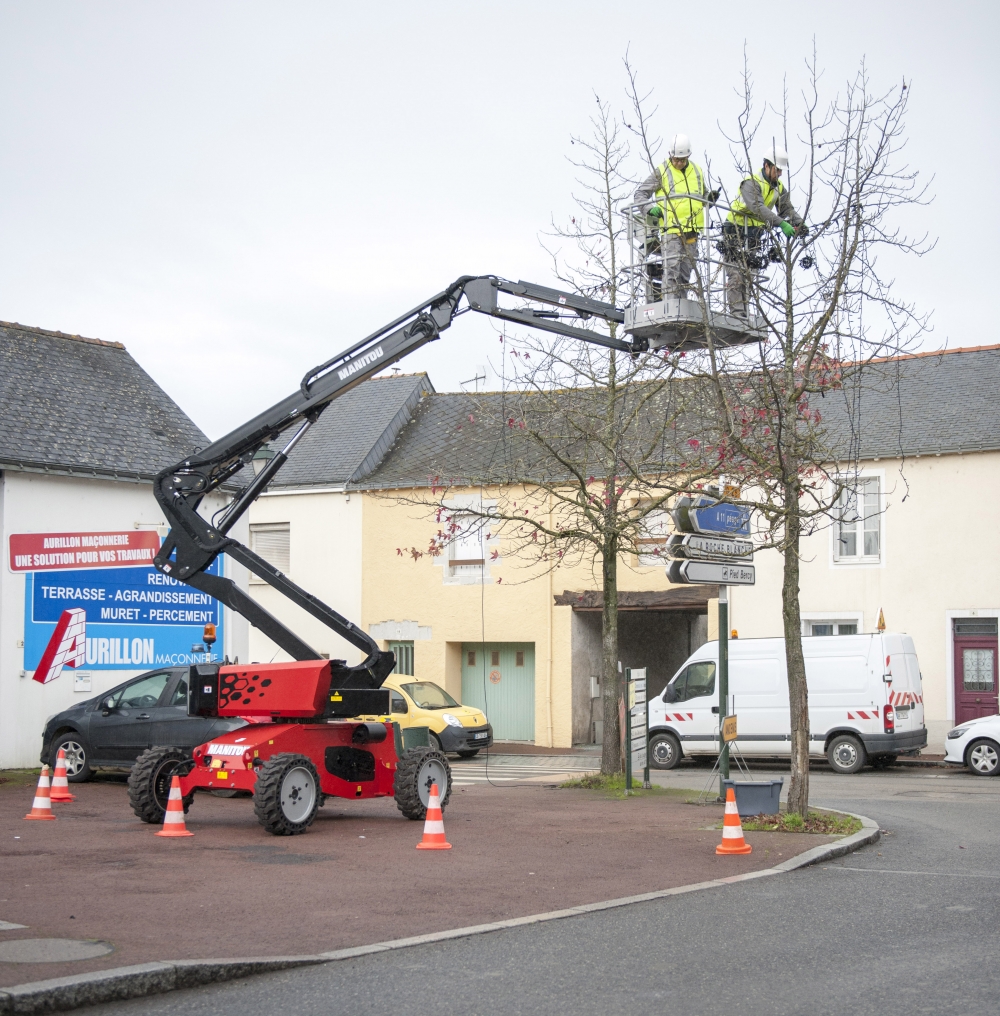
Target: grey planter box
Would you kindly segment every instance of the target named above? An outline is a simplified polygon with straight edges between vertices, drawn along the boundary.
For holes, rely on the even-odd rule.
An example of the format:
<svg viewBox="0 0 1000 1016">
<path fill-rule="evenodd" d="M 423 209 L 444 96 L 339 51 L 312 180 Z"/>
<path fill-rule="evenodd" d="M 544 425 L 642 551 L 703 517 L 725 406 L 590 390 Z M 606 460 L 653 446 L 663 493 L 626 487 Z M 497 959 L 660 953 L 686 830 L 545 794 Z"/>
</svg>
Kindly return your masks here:
<svg viewBox="0 0 1000 1016">
<path fill-rule="evenodd" d="M 741 817 L 763 814 L 778 814 L 780 797 L 783 784 L 783 779 L 768 781 L 740 781 L 728 780 L 724 781 L 724 788 L 734 787 L 738 812 Z"/>
</svg>

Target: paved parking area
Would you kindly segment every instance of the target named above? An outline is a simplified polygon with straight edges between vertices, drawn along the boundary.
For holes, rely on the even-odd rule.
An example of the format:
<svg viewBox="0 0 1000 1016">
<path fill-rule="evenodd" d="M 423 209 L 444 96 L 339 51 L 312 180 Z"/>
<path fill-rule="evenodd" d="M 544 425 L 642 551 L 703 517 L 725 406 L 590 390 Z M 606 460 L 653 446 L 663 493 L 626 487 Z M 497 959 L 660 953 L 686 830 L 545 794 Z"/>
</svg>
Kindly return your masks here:
<svg viewBox="0 0 1000 1016">
<path fill-rule="evenodd" d="M 0 784 L 0 920 L 28 926 L 0 932 L 0 942 L 35 937 L 103 940 L 114 945 L 113 953 L 86 961 L 38 964 L 0 963 L 0 984 L 6 985 L 159 959 L 208 958 L 312 953 L 510 918 L 641 893 L 769 867 L 827 839 L 813 836 L 770 833 L 747 834 L 755 850 L 749 857 L 717 857 L 721 806 L 695 807 L 685 803 L 688 791 L 618 801 L 592 791 L 554 789 L 555 773 L 566 769 L 565 758 L 524 758 L 501 779 L 483 764 L 456 763 L 456 786 L 444 819 L 451 852 L 417 852 L 422 825 L 402 819 L 391 799 L 359 802 L 330 800 L 308 834 L 290 838 L 270 837 L 256 822 L 249 799 L 224 800 L 199 793 L 187 818 L 193 838 L 165 841 L 131 815 L 122 776 L 108 774 L 93 783 L 75 785 L 76 803 L 57 806 L 58 822 L 22 822 L 34 796 L 31 785 Z"/>
</svg>

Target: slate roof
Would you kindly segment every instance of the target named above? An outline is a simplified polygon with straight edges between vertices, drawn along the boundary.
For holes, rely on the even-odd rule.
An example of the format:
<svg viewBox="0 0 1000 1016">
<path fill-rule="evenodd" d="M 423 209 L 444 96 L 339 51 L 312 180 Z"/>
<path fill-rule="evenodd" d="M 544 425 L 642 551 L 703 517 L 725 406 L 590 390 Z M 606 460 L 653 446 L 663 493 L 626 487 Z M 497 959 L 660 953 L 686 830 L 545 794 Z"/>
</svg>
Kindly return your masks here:
<svg viewBox="0 0 1000 1016">
<path fill-rule="evenodd" d="M 868 459 L 1000 449 L 1000 346 L 994 345 L 899 357 L 866 367 L 860 385 L 851 384 L 814 402 L 822 412 L 829 439 L 847 458 L 855 445 L 861 459 Z M 517 458 L 522 466 L 526 460 L 523 440 L 502 423 L 505 404 L 514 403 L 510 395 L 434 394 L 422 402 L 380 466 L 360 485 L 371 488 L 425 487 L 446 482 L 458 485 L 503 473 L 506 460 Z M 481 426 L 485 416 L 495 421 L 489 427 Z"/>
<path fill-rule="evenodd" d="M 416 410 L 424 396 L 435 391 L 427 375 L 420 373 L 373 378 L 359 385 L 330 404 L 313 427 L 308 431 L 270 485 L 269 489 L 350 484 L 362 481 L 376 469 Z"/>
<path fill-rule="evenodd" d="M 0 468 L 145 480 L 198 447 L 206 446 L 210 441 L 128 353 L 121 343 L 86 338 L 0 321 Z"/>
</svg>

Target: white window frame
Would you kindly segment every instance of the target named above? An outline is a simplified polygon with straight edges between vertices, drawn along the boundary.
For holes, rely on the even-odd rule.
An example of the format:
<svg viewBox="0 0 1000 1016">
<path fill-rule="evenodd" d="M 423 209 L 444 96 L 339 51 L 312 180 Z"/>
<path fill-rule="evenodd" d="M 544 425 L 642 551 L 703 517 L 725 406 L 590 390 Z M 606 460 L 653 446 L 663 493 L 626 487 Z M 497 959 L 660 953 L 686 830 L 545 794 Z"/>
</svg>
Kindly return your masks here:
<svg viewBox="0 0 1000 1016">
<path fill-rule="evenodd" d="M 666 567 L 669 563 L 667 548 L 670 536 L 673 531 L 670 509 L 664 504 L 661 508 L 653 510 L 641 520 L 641 534 L 638 539 L 637 566 L 642 567 Z M 653 518 L 657 520 L 655 526 L 646 526 Z M 650 548 L 646 552 L 642 551 L 644 547 Z"/>
<path fill-rule="evenodd" d="M 447 517 L 462 526 L 463 514 L 469 521 L 470 525 L 480 529 L 481 562 L 478 557 L 455 557 L 456 553 L 467 553 L 460 534 L 454 534 L 434 561 L 435 566 L 442 568 L 444 584 L 453 585 L 469 584 L 478 585 L 492 582 L 491 565 L 499 564 L 500 557 L 493 558 L 493 552 L 499 548 L 500 539 L 492 534 L 496 525 L 491 526 L 489 520 L 482 517 L 483 513 L 495 508 L 498 503 L 494 500 L 480 500 L 478 496 L 461 495 L 447 501 L 443 505 Z"/>
<path fill-rule="evenodd" d="M 291 574 L 291 551 L 290 522 L 269 522 L 267 523 L 254 523 L 250 525 L 250 549 L 266 560 L 285 574 Z M 283 568 L 256 549 L 256 534 L 267 532 L 285 532 L 288 536 L 288 561 L 287 566 Z M 251 571 L 249 575 L 249 584 L 269 584 L 264 580 Z"/>
<path fill-rule="evenodd" d="M 802 637 L 811 637 L 811 627 L 813 623 L 831 623 L 836 624 L 845 623 L 857 625 L 857 634 L 864 634 L 864 616 L 863 611 L 852 611 L 848 610 L 835 612 L 801 612 Z"/>
<path fill-rule="evenodd" d="M 860 484 L 867 480 L 878 480 L 878 504 L 876 518 L 878 523 L 879 551 L 878 555 L 843 555 L 840 551 L 840 523 L 835 517 L 830 527 L 831 537 L 830 547 L 831 563 L 834 567 L 884 567 L 886 562 L 886 527 L 885 523 L 886 509 L 885 470 L 865 470 L 858 473 L 837 477 L 840 482 L 851 485 Z M 864 528 L 858 533 L 863 542 Z M 845 615 L 845 619 L 851 615 Z"/>
</svg>

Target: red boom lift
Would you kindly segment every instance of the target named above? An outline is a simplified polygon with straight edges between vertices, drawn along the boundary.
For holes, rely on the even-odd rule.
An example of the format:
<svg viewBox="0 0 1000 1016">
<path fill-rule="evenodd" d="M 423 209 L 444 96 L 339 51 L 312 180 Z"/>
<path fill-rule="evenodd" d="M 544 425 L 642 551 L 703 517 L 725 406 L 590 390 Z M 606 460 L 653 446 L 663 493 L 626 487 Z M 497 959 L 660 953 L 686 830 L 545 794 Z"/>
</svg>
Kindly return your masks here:
<svg viewBox="0 0 1000 1016">
<path fill-rule="evenodd" d="M 226 734 L 187 753 L 171 747 L 155 746 L 138 758 L 128 780 L 131 808 L 146 823 L 162 822 L 172 776 L 179 776 L 186 811 L 197 789 L 251 791 L 259 823 L 278 836 L 307 830 L 325 797 L 366 798 L 392 795 L 407 818 L 423 819 L 433 783 L 445 807 L 451 794 L 451 770 L 443 754 L 428 747 L 403 748 L 399 727 L 389 722 L 360 722 L 350 717 L 389 714 L 389 693 L 381 687 L 396 661 L 360 628 L 296 584 L 255 553 L 226 534 L 276 475 L 296 444 L 334 399 L 441 334 L 460 313 L 471 310 L 637 355 L 649 349 L 681 344 L 672 332 L 652 336 L 645 325 L 642 337 L 612 338 L 578 325 L 581 320 L 598 317 L 627 332 L 624 312 L 612 304 L 523 282 L 513 283 L 492 276 L 466 277 L 306 374 L 296 392 L 226 436 L 157 475 L 153 492 L 171 528 L 154 563 L 168 577 L 204 591 L 239 613 L 286 651 L 296 662 L 264 665 L 193 665 L 189 674 L 189 715 L 260 717 L 260 721 Z M 368 655 L 357 667 L 324 658 L 229 580 L 206 572 L 219 553 L 227 554 Z M 260 447 L 294 428 L 292 438 L 235 497 L 215 522 L 198 513 L 203 499 L 246 467 Z M 500 293 L 520 299 L 518 308 L 500 306 Z"/>
</svg>

